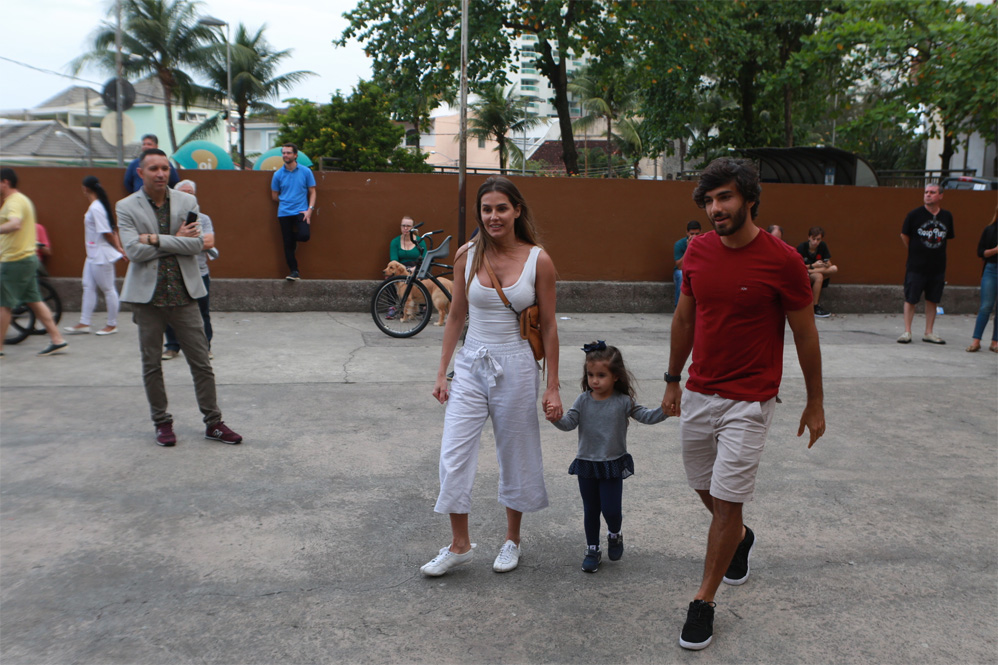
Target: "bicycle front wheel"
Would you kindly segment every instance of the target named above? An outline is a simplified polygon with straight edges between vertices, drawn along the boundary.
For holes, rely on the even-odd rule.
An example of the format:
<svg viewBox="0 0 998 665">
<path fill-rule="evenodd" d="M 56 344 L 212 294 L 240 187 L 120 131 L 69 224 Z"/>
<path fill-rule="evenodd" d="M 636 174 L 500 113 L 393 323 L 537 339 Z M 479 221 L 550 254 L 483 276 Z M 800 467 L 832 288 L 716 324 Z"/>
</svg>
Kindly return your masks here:
<svg viewBox="0 0 998 665">
<path fill-rule="evenodd" d="M 24 303 L 11 310 L 10 334 L 3 343 L 12 345 L 20 343 L 34 332 L 35 320 L 34 314 Z"/>
<path fill-rule="evenodd" d="M 371 314 L 378 328 L 387 335 L 398 338 L 412 337 L 424 329 L 432 317 L 431 299 L 428 290 L 421 282 L 415 281 L 408 286 L 406 276 L 397 276 L 382 283 L 375 292 L 371 302 Z"/>
</svg>

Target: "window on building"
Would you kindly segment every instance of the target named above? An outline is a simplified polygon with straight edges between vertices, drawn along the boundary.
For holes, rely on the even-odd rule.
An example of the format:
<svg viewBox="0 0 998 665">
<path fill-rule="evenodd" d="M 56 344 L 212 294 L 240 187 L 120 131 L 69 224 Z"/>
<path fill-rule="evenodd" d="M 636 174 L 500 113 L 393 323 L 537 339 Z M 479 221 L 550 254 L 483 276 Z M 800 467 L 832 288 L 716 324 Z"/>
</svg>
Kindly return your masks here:
<svg viewBox="0 0 998 665">
<path fill-rule="evenodd" d="M 177 115 L 177 120 L 181 122 L 196 123 L 204 122 L 208 117 L 208 113 L 181 111 Z"/>
<path fill-rule="evenodd" d="M 407 129 L 405 137 L 405 145 L 408 147 L 415 147 L 419 141 L 418 141 L 420 134 L 417 130 L 413 129 Z"/>
<path fill-rule="evenodd" d="M 478 138 L 477 143 L 479 149 L 484 149 L 486 146 L 486 140 L 483 138 Z"/>
</svg>

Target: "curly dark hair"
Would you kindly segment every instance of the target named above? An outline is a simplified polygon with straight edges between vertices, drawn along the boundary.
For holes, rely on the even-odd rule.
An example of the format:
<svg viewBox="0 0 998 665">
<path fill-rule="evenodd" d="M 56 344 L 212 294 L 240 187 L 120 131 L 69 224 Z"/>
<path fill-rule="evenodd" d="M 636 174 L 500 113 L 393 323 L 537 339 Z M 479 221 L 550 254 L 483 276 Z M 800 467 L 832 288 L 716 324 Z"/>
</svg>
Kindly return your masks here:
<svg viewBox="0 0 998 665">
<path fill-rule="evenodd" d="M 750 160 L 725 157 L 713 160 L 701 173 L 699 182 L 693 193 L 693 198 L 697 206 L 702 209 L 706 208 L 705 193 L 734 181 L 739 192 L 745 200 L 755 202 L 750 211 L 753 221 L 757 216 L 761 192 L 759 171 L 755 164 Z"/>
<path fill-rule="evenodd" d="M 593 362 L 607 362 L 609 371 L 615 376 L 614 391 L 627 395 L 633 400 L 636 399 L 635 385 L 635 379 L 631 372 L 626 368 L 622 355 L 618 348 L 605 344 L 605 348 L 587 351 L 582 374 L 581 387 L 584 392 L 589 392 L 591 389 L 588 383 L 587 373 L 588 363 Z"/>
</svg>

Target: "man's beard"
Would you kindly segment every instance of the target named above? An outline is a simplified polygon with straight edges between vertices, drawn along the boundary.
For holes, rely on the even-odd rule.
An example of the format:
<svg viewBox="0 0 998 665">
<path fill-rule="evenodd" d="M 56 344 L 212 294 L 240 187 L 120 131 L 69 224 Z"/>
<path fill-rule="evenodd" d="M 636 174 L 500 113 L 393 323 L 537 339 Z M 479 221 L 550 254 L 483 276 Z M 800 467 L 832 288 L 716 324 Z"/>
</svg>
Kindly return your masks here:
<svg viewBox="0 0 998 665">
<path fill-rule="evenodd" d="M 744 224 L 747 218 L 747 212 L 744 208 L 740 208 L 736 213 L 730 215 L 727 226 L 723 230 L 718 228 L 713 219 L 711 220 L 715 230 L 719 236 L 728 236 L 737 232 Z"/>
</svg>

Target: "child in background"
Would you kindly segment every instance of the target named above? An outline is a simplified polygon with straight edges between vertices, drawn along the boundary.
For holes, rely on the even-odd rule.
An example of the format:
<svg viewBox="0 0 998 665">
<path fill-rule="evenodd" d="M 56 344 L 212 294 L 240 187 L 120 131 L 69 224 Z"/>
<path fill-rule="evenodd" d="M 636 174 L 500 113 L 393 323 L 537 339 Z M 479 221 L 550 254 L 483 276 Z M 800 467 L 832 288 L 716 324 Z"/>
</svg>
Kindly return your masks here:
<svg viewBox="0 0 998 665">
<path fill-rule="evenodd" d="M 634 376 L 627 370 L 620 351 L 602 340 L 583 346 L 586 356 L 581 384 L 583 392 L 560 420 L 553 420 L 549 412 L 548 419 L 557 428 L 567 432 L 579 426 L 579 443 L 577 456 L 569 468 L 569 474 L 577 476 L 584 507 L 584 524 L 587 546 L 582 568 L 585 572 L 596 573 L 602 558 L 599 535 L 600 513 L 604 516 L 608 529 L 608 556 L 611 561 L 619 560 L 623 554 L 622 519 L 622 480 L 634 474 L 633 459 L 626 449 L 626 433 L 629 417 L 648 425 L 658 423 L 667 418 L 660 407 L 652 410 L 635 403 Z"/>
</svg>

